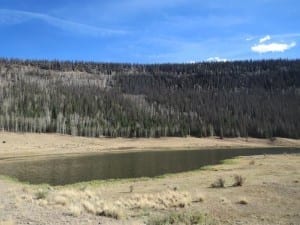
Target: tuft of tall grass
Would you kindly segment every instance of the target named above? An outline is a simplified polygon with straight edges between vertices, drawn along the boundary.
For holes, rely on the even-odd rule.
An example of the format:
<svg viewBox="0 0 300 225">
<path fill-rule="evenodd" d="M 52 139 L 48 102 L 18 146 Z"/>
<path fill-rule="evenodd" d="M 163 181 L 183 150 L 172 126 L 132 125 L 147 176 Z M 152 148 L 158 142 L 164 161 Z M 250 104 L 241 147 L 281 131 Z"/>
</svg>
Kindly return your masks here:
<svg viewBox="0 0 300 225">
<path fill-rule="evenodd" d="M 209 218 L 208 217 L 208 216 L 198 212 L 186 212 L 182 213 L 178 212 L 172 212 L 163 216 L 151 217 L 147 223 L 147 225 L 169 225 L 173 224 L 175 225 L 179 224 L 184 225 L 191 225 L 195 224 L 200 225 L 215 225 L 216 223 L 215 221 Z"/>
<path fill-rule="evenodd" d="M 97 212 L 98 217 L 99 216 L 103 216 L 119 220 L 120 219 L 123 217 L 123 212 L 119 208 L 111 207 L 106 207 L 101 210 L 102 211 Z"/>
<path fill-rule="evenodd" d="M 49 192 L 43 189 L 39 189 L 35 194 L 36 199 L 39 199 L 37 200 L 41 199 L 45 199 L 47 197 L 48 193 Z"/>
</svg>

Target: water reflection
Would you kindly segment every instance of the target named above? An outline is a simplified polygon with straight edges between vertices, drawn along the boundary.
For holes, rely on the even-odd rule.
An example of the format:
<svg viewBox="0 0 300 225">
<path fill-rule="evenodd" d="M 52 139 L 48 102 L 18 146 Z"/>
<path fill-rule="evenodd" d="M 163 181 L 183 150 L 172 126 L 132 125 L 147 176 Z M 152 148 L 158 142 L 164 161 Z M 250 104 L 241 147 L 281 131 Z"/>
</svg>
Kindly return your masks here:
<svg viewBox="0 0 300 225">
<path fill-rule="evenodd" d="M 54 185 L 61 185 L 84 181 L 99 179 L 129 178 L 142 177 L 151 177 L 161 175 L 167 173 L 173 173 L 187 171 L 197 169 L 203 166 L 215 164 L 225 159 L 243 155 L 271 154 L 290 153 L 299 153 L 300 149 L 292 148 L 278 148 L 274 149 L 228 149 L 181 151 L 142 152 L 111 154 L 94 154 L 81 156 L 38 160 L 40 161 L 24 161 L 5 163 L 0 164 L 0 174 L 6 175 L 17 178 L 21 181 L 26 181 L 34 184 L 47 183 Z"/>
</svg>

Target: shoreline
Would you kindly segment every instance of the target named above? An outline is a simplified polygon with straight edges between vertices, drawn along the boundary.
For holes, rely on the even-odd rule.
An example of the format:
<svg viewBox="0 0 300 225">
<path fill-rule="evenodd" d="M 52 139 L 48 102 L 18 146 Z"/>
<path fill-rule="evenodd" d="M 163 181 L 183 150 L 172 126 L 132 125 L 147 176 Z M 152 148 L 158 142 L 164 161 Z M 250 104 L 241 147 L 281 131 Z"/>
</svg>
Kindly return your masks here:
<svg viewBox="0 0 300 225">
<path fill-rule="evenodd" d="M 25 159 L 29 157 L 39 159 L 43 158 L 70 157 L 91 154 L 129 153 L 133 152 L 160 151 L 165 151 L 217 149 L 225 149 L 258 148 L 276 148 L 281 147 L 300 148 L 300 139 L 276 138 L 273 142 L 268 139 L 248 138 L 227 138 L 221 139 L 217 137 L 207 137 L 203 138 L 187 137 L 174 137 L 152 138 L 107 138 L 103 137 L 99 138 L 76 137 L 67 135 L 55 134 L 18 133 L 6 132 L 0 132 L 0 161 L 2 162 L 14 159 Z"/>
<path fill-rule="evenodd" d="M 235 158 L 229 163 L 223 162 L 205 169 L 174 174 L 168 174 L 161 178 L 119 180 L 111 182 L 84 182 L 65 186 L 29 185 L 25 183 L 13 182 L 0 177 L 0 196 L 3 212 L 0 216 L 0 222 L 12 221 L 12 224 L 16 224 L 34 221 L 38 224 L 94 224 L 98 223 L 119 225 L 124 224 L 145 224 L 142 222 L 150 220 L 154 217 L 176 212 L 179 216 L 191 211 L 198 213 L 204 213 L 218 224 L 228 225 L 238 223 L 242 225 L 251 224 L 267 225 L 272 224 L 296 224 L 299 218 L 299 202 L 295 200 L 299 197 L 298 189 L 300 180 L 299 171 L 299 154 L 281 155 L 274 155 L 244 156 Z M 245 183 L 239 187 L 232 186 L 235 174 L 245 178 Z M 224 188 L 213 188 L 209 186 L 219 178 L 226 180 Z M 107 210 L 107 212 L 114 212 L 119 218 L 110 218 L 112 214 L 107 214 L 103 216 L 98 215 L 97 210 Z M 90 223 L 86 222 L 87 217 Z"/>
</svg>

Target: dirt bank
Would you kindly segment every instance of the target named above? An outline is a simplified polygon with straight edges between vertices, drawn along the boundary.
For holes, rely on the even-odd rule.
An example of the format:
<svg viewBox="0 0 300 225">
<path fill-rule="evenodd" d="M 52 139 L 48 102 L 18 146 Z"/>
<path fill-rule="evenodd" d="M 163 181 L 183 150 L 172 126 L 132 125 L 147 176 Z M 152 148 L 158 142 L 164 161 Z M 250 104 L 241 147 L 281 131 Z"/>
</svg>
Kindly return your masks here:
<svg viewBox="0 0 300 225">
<path fill-rule="evenodd" d="M 0 158 L 15 157 L 22 156 L 68 154 L 76 154 L 109 152 L 132 151 L 155 150 L 193 149 L 222 148 L 242 148 L 265 147 L 300 147 L 300 140 L 281 138 L 277 138 L 274 142 L 267 139 L 245 138 L 228 138 L 220 139 L 216 137 L 206 138 L 195 138 L 191 137 L 183 138 L 167 138 L 151 139 L 141 138 L 137 139 L 115 138 L 96 138 L 74 137 L 66 135 L 52 134 L 13 133 L 5 132 L 0 132 Z"/>
</svg>

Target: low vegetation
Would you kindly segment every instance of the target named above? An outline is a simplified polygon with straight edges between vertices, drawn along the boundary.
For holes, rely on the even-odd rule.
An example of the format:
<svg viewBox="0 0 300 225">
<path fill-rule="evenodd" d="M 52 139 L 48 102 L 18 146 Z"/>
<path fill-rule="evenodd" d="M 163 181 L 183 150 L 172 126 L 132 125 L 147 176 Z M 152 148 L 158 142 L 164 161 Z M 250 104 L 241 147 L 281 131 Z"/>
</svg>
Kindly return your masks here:
<svg viewBox="0 0 300 225">
<path fill-rule="evenodd" d="M 204 202 L 204 198 L 205 199 L 203 195 L 204 194 L 198 193 L 193 197 L 193 201 L 191 201 L 195 203 L 200 202 Z"/>
<path fill-rule="evenodd" d="M 240 175 L 235 175 L 234 178 L 234 184 L 231 186 L 235 187 L 242 186 L 244 184 L 245 180 L 245 178 Z"/>
<path fill-rule="evenodd" d="M 238 203 L 242 205 L 247 205 L 248 203 L 247 199 L 243 198 L 239 200 Z"/>
<path fill-rule="evenodd" d="M 122 210 L 115 207 L 108 207 L 110 208 L 105 208 L 101 211 L 97 212 L 97 214 L 95 215 L 102 216 L 103 216 L 119 220 L 120 219 L 124 217 Z"/>
<path fill-rule="evenodd" d="M 182 212 L 184 213 L 178 212 L 172 212 L 162 216 L 157 216 L 149 219 L 147 225 L 173 225 L 171 224 L 177 225 L 181 224 L 182 225 L 214 225 L 217 223 L 205 215 L 199 212 Z"/>
<path fill-rule="evenodd" d="M 182 192 L 178 191 L 177 191 L 170 190 L 161 192 L 157 193 L 137 194 L 132 195 L 128 198 L 121 198 L 118 202 L 118 203 L 126 208 L 133 209 L 155 209 L 160 210 L 172 208 L 183 208 L 189 205 L 192 201 L 192 199 L 190 193 L 186 192 Z"/>
<path fill-rule="evenodd" d="M 214 188 L 224 188 L 225 186 L 225 179 L 221 178 L 218 178 L 215 182 L 211 184 L 211 187 Z"/>
<path fill-rule="evenodd" d="M 48 193 L 48 191 L 43 189 L 39 189 L 36 193 L 35 195 L 36 199 L 39 199 L 37 200 L 41 199 L 45 199 L 47 197 Z"/>
<path fill-rule="evenodd" d="M 68 189 L 56 190 L 51 191 L 46 196 L 43 191 L 36 192 L 41 196 L 36 199 L 45 205 L 60 206 L 64 207 L 68 214 L 74 216 L 78 216 L 83 213 L 87 213 L 100 216 L 110 217 L 115 219 L 119 219 L 123 217 L 124 211 L 133 210 L 145 210 L 149 209 L 160 210 L 167 210 L 177 208 L 185 208 L 191 204 L 192 200 L 191 193 L 169 190 L 156 193 L 136 194 L 132 194 L 125 197 L 121 197 L 113 201 L 105 201 L 102 197 L 102 192 L 98 190 L 89 190 L 88 188 L 78 189 L 66 188 Z"/>
</svg>

